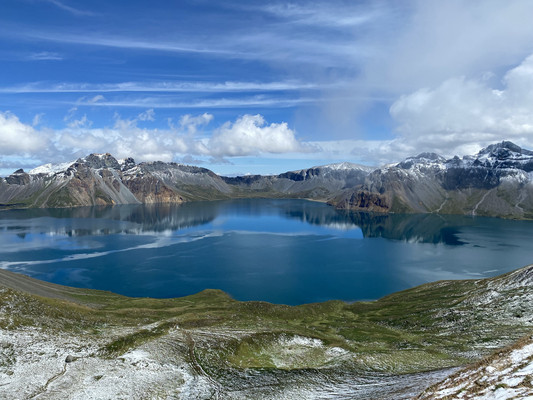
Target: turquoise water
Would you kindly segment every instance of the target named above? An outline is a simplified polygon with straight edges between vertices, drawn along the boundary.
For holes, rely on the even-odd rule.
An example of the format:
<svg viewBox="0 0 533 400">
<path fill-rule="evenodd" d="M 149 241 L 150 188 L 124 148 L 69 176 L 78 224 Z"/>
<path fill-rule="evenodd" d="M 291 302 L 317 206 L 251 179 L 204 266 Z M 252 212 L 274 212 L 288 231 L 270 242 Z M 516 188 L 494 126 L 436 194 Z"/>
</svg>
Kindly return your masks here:
<svg viewBox="0 0 533 400">
<path fill-rule="evenodd" d="M 180 205 L 93 207 L 69 209 L 16 210 L 0 212 L 0 267 L 47 281 L 72 286 L 108 290 L 129 296 L 176 297 L 195 293 L 207 288 L 222 289 L 238 300 L 260 300 L 288 304 L 298 304 L 336 299 L 349 301 L 373 299 L 427 282 L 445 279 L 466 279 L 495 276 L 533 262 L 533 222 L 474 217 L 425 215 L 380 215 L 338 211 L 325 204 L 300 200 L 236 200 L 229 201 L 191 203 Z"/>
</svg>

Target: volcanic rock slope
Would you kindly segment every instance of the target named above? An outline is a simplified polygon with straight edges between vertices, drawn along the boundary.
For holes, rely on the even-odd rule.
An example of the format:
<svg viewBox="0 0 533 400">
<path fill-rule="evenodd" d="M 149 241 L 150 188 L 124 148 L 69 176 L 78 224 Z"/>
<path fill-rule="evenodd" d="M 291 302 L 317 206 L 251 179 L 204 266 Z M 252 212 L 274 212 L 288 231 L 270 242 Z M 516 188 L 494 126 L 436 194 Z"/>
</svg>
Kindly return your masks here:
<svg viewBox="0 0 533 400">
<path fill-rule="evenodd" d="M 330 203 L 340 208 L 384 212 L 463 214 L 497 216 L 517 218 L 533 218 L 533 152 L 522 148 L 510 142 L 502 142 L 487 147 L 474 156 L 455 157 L 448 160 L 434 153 L 423 153 L 415 157 L 411 157 L 396 165 L 377 169 L 368 175 L 362 185 L 345 191 L 331 199 Z"/>
<path fill-rule="evenodd" d="M 5 178 L 0 178 L 0 207 L 20 208 L 31 207 L 58 207 L 144 203 L 179 203 L 185 201 L 259 197 L 270 198 L 305 198 L 325 201 L 340 209 L 401 213 L 433 213 L 483 215 L 516 218 L 533 218 L 533 152 L 506 141 L 486 147 L 475 155 L 446 159 L 434 153 L 424 153 L 407 159 L 398 164 L 377 169 L 350 163 L 342 163 L 289 172 L 274 176 L 260 176 L 220 177 L 208 169 L 174 163 L 153 162 L 136 164 L 132 158 L 118 161 L 109 154 L 97 155 L 93 154 L 69 164 L 41 166 L 27 173 L 20 170 Z"/>
<path fill-rule="evenodd" d="M 188 200 L 201 200 L 206 191 L 210 194 L 209 199 L 223 196 L 231 191 L 219 176 L 206 169 L 178 164 L 157 162 L 137 164 L 130 158 L 118 161 L 109 154 L 92 154 L 69 164 L 55 165 L 50 164 L 36 168 L 28 173 L 20 170 L 0 181 L 0 201 L 4 206 L 19 207 L 59 207 L 146 203 L 178 203 Z"/>
<path fill-rule="evenodd" d="M 4 179 L 0 177 L 0 205 L 4 207 L 19 208 L 32 207 L 60 207 L 146 203 L 179 203 L 185 201 L 226 199 L 244 197 L 276 197 L 326 199 L 342 190 L 362 184 L 372 168 L 346 163 L 337 164 L 286 173 L 276 176 L 268 176 L 220 177 L 208 169 L 174 163 L 153 162 L 136 164 L 131 158 L 119 161 L 109 154 L 92 154 L 73 163 L 57 165 L 48 164 L 37 168 L 27 173 L 20 169 Z"/>
</svg>

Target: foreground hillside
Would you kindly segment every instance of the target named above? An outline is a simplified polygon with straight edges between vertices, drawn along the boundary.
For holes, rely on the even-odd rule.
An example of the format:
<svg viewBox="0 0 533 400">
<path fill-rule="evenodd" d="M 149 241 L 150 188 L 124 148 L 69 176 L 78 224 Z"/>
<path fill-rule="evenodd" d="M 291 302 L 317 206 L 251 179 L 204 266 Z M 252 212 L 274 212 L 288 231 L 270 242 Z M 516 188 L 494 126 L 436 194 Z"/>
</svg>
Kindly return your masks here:
<svg viewBox="0 0 533 400">
<path fill-rule="evenodd" d="M 509 347 L 498 351 L 489 357 L 485 358 L 478 362 L 449 376 L 443 381 L 429 388 L 415 399 L 420 400 L 466 399 L 503 399 L 524 400 L 533 398 L 533 336 L 528 335 Z"/>
<path fill-rule="evenodd" d="M 396 399 L 409 398 L 455 371 L 454 367 L 470 363 L 530 333 L 533 327 L 533 265 L 499 277 L 481 280 L 436 282 L 391 295 L 374 302 L 345 303 L 336 301 L 292 307 L 259 302 L 237 302 L 220 291 L 208 290 L 195 295 L 176 299 L 127 298 L 106 292 L 69 288 L 38 281 L 0 269 L 0 386 L 6 398 L 74 399 L 126 398 L 239 399 L 254 398 L 277 399 L 321 398 Z"/>
<path fill-rule="evenodd" d="M 55 207 L 149 203 L 180 203 L 186 201 L 255 197 L 272 198 L 302 198 L 326 201 L 337 208 L 388 213 L 433 213 L 495 216 L 511 218 L 533 218 L 533 153 L 510 142 L 503 142 L 486 147 L 475 155 L 445 159 L 437 154 L 426 153 L 411 157 L 398 164 L 379 168 L 373 168 L 347 163 L 335 164 L 288 172 L 275 176 L 220 177 L 208 169 L 174 163 L 153 162 L 136 164 L 133 159 L 117 160 L 109 154 L 90 155 L 71 163 L 41 166 L 27 173 L 20 169 L 6 178 L 0 178 L 0 208 Z"/>
</svg>

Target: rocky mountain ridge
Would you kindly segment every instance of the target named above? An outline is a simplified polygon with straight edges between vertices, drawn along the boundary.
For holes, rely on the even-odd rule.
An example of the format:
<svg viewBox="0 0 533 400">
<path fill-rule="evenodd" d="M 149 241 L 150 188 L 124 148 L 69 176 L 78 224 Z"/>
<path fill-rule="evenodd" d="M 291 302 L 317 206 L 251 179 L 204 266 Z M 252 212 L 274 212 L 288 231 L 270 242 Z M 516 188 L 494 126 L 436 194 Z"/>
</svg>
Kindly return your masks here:
<svg viewBox="0 0 533 400">
<path fill-rule="evenodd" d="M 394 165 L 376 168 L 347 163 L 333 164 L 268 176 L 256 175 L 232 177 L 220 176 L 205 168 L 175 163 L 153 162 L 137 163 L 131 158 L 119 161 L 109 154 L 93 154 L 70 163 L 56 165 L 48 164 L 34 169 L 28 173 L 20 170 L 5 178 L 0 178 L 0 207 L 18 208 L 37 207 L 60 207 L 125 204 L 179 203 L 187 201 L 261 197 L 266 198 L 303 198 L 323 201 L 342 209 L 391 213 L 432 213 L 485 215 L 515 218 L 533 218 L 533 151 L 523 149 L 507 140 L 484 148 L 475 155 L 447 159 L 434 153 L 423 153 Z"/>
<path fill-rule="evenodd" d="M 533 152 L 521 148 L 510 142 L 505 141 L 485 147 L 477 155 L 460 157 L 456 156 L 448 160 L 434 153 L 423 153 L 415 157 L 411 157 L 393 166 L 376 169 L 368 175 L 362 185 L 344 191 L 328 201 L 339 208 L 383 212 L 412 213 L 433 213 L 483 215 L 517 218 L 533 218 Z"/>
<path fill-rule="evenodd" d="M 325 200 L 333 193 L 361 184 L 372 168 L 346 163 L 288 172 L 275 176 L 263 176 L 221 177 L 208 169 L 176 163 L 166 163 L 158 161 L 136 164 L 132 158 L 118 161 L 110 153 L 89 155 L 74 162 L 57 165 L 48 164 L 34 169 L 27 173 L 20 169 L 5 178 L 0 178 L 0 205 L 13 208 L 38 207 L 63 207 L 97 205 L 171 203 L 180 203 L 185 201 L 212 200 L 246 197 L 276 197 L 311 198 Z"/>
</svg>

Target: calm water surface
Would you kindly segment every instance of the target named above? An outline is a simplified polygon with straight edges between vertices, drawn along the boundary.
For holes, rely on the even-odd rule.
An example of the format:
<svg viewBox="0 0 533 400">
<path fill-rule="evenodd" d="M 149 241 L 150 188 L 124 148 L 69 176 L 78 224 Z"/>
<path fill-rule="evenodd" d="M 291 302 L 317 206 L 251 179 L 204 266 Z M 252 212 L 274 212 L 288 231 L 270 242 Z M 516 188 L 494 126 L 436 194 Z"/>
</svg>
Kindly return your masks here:
<svg viewBox="0 0 533 400">
<path fill-rule="evenodd" d="M 277 303 L 298 304 L 335 299 L 350 301 L 375 298 L 423 283 L 443 279 L 465 279 L 494 276 L 533 263 L 533 222 L 476 217 L 423 215 L 377 215 L 353 212 L 340 212 L 324 204 L 298 200 L 238 200 L 177 205 L 94 207 L 67 209 L 0 211 L 0 267 L 48 281 L 71 286 L 108 290 L 129 296 L 176 297 L 195 293 L 207 288 L 220 288 L 240 300 L 263 300 Z"/>
</svg>

